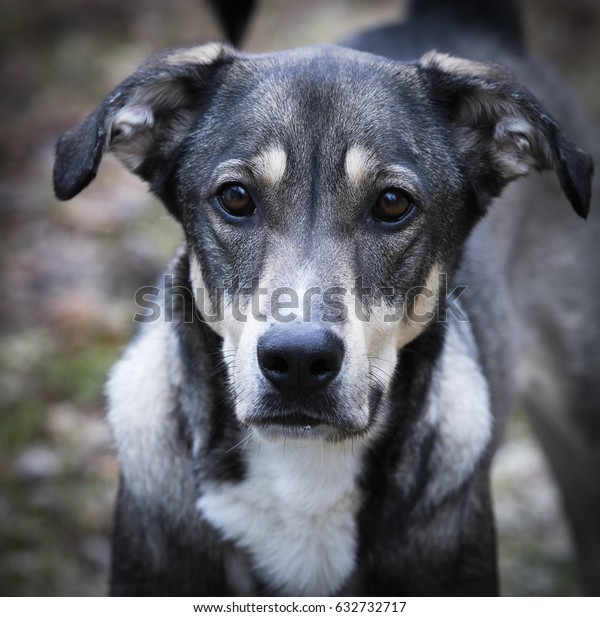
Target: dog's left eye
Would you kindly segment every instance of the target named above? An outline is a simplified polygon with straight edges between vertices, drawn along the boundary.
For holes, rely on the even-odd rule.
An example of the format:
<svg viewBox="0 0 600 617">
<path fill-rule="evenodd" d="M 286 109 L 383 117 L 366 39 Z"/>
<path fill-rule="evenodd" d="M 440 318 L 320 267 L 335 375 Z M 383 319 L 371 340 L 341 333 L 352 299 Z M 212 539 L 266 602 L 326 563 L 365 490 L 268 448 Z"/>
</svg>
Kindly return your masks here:
<svg viewBox="0 0 600 617">
<path fill-rule="evenodd" d="M 374 218 L 381 221 L 390 223 L 399 222 L 408 216 L 414 210 L 414 201 L 410 195 L 401 189 L 393 188 L 388 188 L 380 193 L 372 209 L 372 214 Z"/>
<path fill-rule="evenodd" d="M 247 190 L 243 185 L 235 183 L 230 183 L 221 188 L 217 194 L 217 199 L 221 207 L 229 214 L 236 217 L 243 217 L 251 215 L 255 211 L 256 207 L 252 198 Z"/>
</svg>

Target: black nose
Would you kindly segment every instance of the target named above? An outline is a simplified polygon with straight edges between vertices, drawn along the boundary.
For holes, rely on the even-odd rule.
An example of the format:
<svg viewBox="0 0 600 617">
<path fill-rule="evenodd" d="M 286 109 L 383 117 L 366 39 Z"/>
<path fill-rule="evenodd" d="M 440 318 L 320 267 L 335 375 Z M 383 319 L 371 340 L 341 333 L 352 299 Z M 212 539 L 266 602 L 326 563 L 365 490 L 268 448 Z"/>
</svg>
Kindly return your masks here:
<svg viewBox="0 0 600 617">
<path fill-rule="evenodd" d="M 278 389 L 310 393 L 319 390 L 331 382 L 338 374 L 342 365 L 344 356 L 344 346 L 342 340 L 332 332 L 315 324 L 297 324 L 275 325 L 259 338 L 257 349 L 258 362 L 263 375 Z"/>
</svg>

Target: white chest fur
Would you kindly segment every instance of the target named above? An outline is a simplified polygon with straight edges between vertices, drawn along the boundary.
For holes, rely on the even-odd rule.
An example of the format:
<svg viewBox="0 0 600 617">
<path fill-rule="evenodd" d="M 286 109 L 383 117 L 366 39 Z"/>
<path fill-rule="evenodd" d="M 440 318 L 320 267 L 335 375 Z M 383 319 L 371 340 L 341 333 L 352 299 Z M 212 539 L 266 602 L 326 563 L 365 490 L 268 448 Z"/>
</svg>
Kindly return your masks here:
<svg viewBox="0 0 600 617">
<path fill-rule="evenodd" d="M 307 596 L 321 596 L 335 593 L 354 568 L 357 540 L 356 516 L 360 502 L 356 481 L 362 450 L 357 443 L 325 444 L 318 442 L 266 442 L 254 436 L 245 452 L 249 472 L 244 482 L 209 486 L 198 501 L 199 511 L 229 539 L 247 550 L 260 577 L 282 595 Z"/>
</svg>

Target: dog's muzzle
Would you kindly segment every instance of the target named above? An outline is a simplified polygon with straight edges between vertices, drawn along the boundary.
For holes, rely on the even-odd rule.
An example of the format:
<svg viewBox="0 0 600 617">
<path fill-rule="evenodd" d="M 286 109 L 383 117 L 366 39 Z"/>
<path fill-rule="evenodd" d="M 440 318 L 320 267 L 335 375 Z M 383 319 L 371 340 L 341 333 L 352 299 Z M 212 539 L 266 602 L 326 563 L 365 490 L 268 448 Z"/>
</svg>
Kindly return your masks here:
<svg viewBox="0 0 600 617">
<path fill-rule="evenodd" d="M 247 419 L 250 424 L 267 432 L 272 431 L 292 436 L 314 437 L 331 432 L 336 434 L 351 430 L 342 414 L 337 410 L 335 402 L 338 398 L 342 380 L 340 374 L 344 366 L 345 348 L 343 340 L 323 324 L 314 322 L 273 324 L 259 338 L 257 344 L 257 360 L 259 369 L 264 379 L 259 405 L 254 408 Z"/>
</svg>

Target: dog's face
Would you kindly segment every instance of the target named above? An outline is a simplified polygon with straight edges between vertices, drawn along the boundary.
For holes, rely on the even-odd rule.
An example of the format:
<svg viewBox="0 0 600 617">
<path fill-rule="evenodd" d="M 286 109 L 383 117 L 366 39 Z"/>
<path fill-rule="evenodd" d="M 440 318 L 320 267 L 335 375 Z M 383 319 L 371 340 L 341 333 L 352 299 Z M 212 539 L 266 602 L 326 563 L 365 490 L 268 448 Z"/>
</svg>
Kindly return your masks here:
<svg viewBox="0 0 600 617">
<path fill-rule="evenodd" d="M 443 129 L 432 117 L 432 109 L 413 67 L 387 65 L 367 56 L 327 49 L 241 61 L 231 66 L 225 83 L 210 101 L 205 114 L 220 122 L 200 121 L 182 152 L 173 187 L 193 254 L 192 283 L 196 289 L 209 287 L 211 302 L 197 301 L 206 316 L 215 315 L 223 293 L 223 320 L 213 321 L 213 327 L 221 334 L 239 421 L 272 433 L 337 436 L 362 432 L 371 425 L 393 375 L 397 349 L 415 337 L 433 315 L 438 275 L 453 261 L 467 224 L 462 196 L 466 190 L 451 147 L 434 148 L 431 144 L 444 143 Z M 431 175 L 429 169 L 445 169 L 445 174 Z"/>
<path fill-rule="evenodd" d="M 509 181 L 534 169 L 555 168 L 574 209 L 584 215 L 591 163 L 561 133 L 535 100 L 495 67 L 432 54 L 417 64 L 402 64 L 336 47 L 322 47 L 265 56 L 242 56 L 225 47 L 209 45 L 163 55 L 146 65 L 114 91 L 92 116 L 59 142 L 54 179 L 58 197 L 69 199 L 93 179 L 104 149 L 111 149 L 129 168 L 146 179 L 183 226 L 189 248 L 191 281 L 200 313 L 223 338 L 223 351 L 238 421 L 266 435 L 336 440 L 370 431 L 384 411 L 399 351 L 438 318 L 440 275 L 453 272 L 464 241 L 489 202 Z"/>
</svg>

